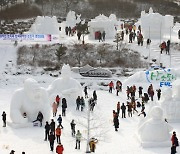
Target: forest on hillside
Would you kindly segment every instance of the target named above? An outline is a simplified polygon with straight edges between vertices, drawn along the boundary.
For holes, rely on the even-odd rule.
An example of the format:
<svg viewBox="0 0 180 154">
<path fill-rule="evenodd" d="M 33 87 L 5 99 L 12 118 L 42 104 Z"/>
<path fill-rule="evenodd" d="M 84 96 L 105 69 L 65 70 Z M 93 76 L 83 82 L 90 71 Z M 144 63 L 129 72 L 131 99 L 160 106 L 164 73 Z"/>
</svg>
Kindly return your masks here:
<svg viewBox="0 0 180 154">
<path fill-rule="evenodd" d="M 32 0 L 24 0 L 25 7 L 21 3 L 21 5 L 22 6 L 18 7 L 18 11 L 13 11 L 17 9 L 11 9 L 14 7 L 18 5 L 20 5 L 17 0 L 1 0 L 0 3 L 1 8 L 0 17 L 2 19 L 7 18 L 11 18 L 11 14 L 13 14 L 13 18 L 21 18 L 20 13 L 22 7 L 22 11 L 26 6 L 27 10 L 30 6 L 31 10 L 33 8 L 39 9 L 35 15 L 32 11 L 27 11 L 28 17 L 32 12 L 32 17 L 38 15 L 55 15 L 61 17 L 66 17 L 67 13 L 71 10 L 75 11 L 76 13 L 81 14 L 83 18 L 92 18 L 100 14 L 110 15 L 112 13 L 116 14 L 118 18 L 136 18 L 140 17 L 140 13 L 143 9 L 144 10 L 148 11 L 151 6 L 155 12 L 158 12 L 164 15 L 168 14 L 173 15 L 177 18 L 180 18 L 180 5 L 179 5 L 172 0 Z M 23 14 L 25 15 L 24 11 Z"/>
</svg>

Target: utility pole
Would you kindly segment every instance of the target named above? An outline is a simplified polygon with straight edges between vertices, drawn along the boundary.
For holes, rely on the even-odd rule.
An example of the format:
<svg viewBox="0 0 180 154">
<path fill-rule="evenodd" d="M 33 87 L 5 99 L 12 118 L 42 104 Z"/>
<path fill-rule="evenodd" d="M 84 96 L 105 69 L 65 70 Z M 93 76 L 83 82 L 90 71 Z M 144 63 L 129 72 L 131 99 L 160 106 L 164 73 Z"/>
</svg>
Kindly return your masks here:
<svg viewBox="0 0 180 154">
<path fill-rule="evenodd" d="M 162 31 L 161 33 L 162 25 L 162 21 L 160 24 L 160 46 L 161 44 L 161 35 Z M 161 53 L 160 51 L 159 58 L 159 67 L 161 63 Z"/>
<path fill-rule="evenodd" d="M 91 153 L 89 150 L 89 144 L 90 130 L 90 105 L 89 104 L 90 104 L 88 101 L 88 106 L 87 117 L 87 122 L 88 126 L 87 131 L 87 142 L 86 149 L 86 153 Z M 90 101 L 90 100 L 89 99 L 89 101 Z"/>
<path fill-rule="evenodd" d="M 169 45 L 169 50 L 170 58 L 170 69 L 171 67 L 171 52 L 170 48 L 171 49 Z M 172 27 L 170 25 L 170 45 L 171 43 L 171 29 Z"/>
</svg>

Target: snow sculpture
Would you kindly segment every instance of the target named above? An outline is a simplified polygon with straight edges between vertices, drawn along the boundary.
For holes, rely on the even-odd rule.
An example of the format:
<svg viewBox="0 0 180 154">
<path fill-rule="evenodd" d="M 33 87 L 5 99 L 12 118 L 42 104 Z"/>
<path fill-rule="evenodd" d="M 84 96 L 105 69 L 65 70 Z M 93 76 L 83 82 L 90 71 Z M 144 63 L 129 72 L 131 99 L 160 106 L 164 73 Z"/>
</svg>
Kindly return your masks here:
<svg viewBox="0 0 180 154">
<path fill-rule="evenodd" d="M 149 10 L 149 13 L 145 13 L 145 11 L 142 11 L 141 14 L 141 22 L 142 32 L 144 36 L 146 39 L 150 37 L 152 39 L 159 39 L 165 37 L 166 35 L 170 35 L 170 29 L 171 31 L 174 23 L 174 19 L 173 16 L 168 15 L 164 16 L 158 13 L 153 13 L 153 11 L 151 7 Z"/>
<path fill-rule="evenodd" d="M 29 31 L 25 33 L 30 34 L 48 34 L 59 35 L 59 24 L 58 24 L 56 16 L 51 17 L 45 16 L 37 16 L 37 17 L 34 23 L 31 27 Z"/>
<path fill-rule="evenodd" d="M 72 28 L 76 26 L 76 24 L 80 22 L 81 21 L 80 16 L 81 18 L 81 15 L 77 15 L 77 16 L 76 18 L 76 13 L 73 11 L 69 11 L 66 18 L 66 26 L 70 27 L 69 26 Z"/>
<path fill-rule="evenodd" d="M 48 102 L 48 95 L 45 89 L 39 86 L 39 85 L 36 80 L 32 79 L 33 78 L 29 78 L 25 80 L 24 84 L 24 88 L 19 89 L 14 92 L 11 102 L 10 109 L 10 116 L 14 125 L 22 127 L 25 126 L 29 126 L 29 124 L 32 124 L 32 121 L 35 121 L 40 110 L 44 117 L 43 122 L 49 120 L 49 114 L 50 106 Z M 23 117 L 23 116 L 26 112 L 26 118 Z"/>
<path fill-rule="evenodd" d="M 79 82 L 75 79 L 71 78 L 71 70 L 69 65 L 68 64 L 66 65 L 64 64 L 61 71 L 61 77 L 53 81 L 52 83 L 48 88 L 48 90 L 47 90 L 52 100 L 53 99 L 54 99 L 56 95 L 59 95 L 61 98 L 64 97 L 68 100 L 67 101 L 68 104 L 71 103 L 71 105 L 75 104 L 75 100 L 76 100 L 78 96 L 82 96 L 82 88 Z"/>
<path fill-rule="evenodd" d="M 180 120 L 180 111 L 179 113 L 180 107 L 180 79 L 177 80 L 172 83 L 172 88 L 169 88 L 163 91 L 162 92 L 162 101 L 161 99 L 160 104 L 165 114 L 164 116 L 168 121 L 175 122 L 179 122 Z"/>
<path fill-rule="evenodd" d="M 143 147 L 156 147 L 165 146 L 169 146 L 171 145 L 170 138 L 170 131 L 172 131 L 172 127 L 167 123 L 164 121 L 163 116 L 163 111 L 160 107 L 156 106 L 151 109 L 151 110 L 149 119 L 146 121 L 139 127 L 138 132 L 140 139 L 140 141 Z"/>
<path fill-rule="evenodd" d="M 106 37 L 105 35 L 106 39 L 114 39 L 115 37 L 116 32 L 115 27 L 118 23 L 118 21 L 116 20 L 114 15 L 111 15 L 110 18 L 105 16 L 106 15 L 101 14 L 98 16 L 94 18 L 96 19 L 93 19 L 88 23 L 89 27 L 89 33 L 90 31 L 89 38 L 91 39 L 95 39 L 95 33 L 99 32 L 100 30 L 101 34 L 104 30 L 106 34 Z"/>
</svg>

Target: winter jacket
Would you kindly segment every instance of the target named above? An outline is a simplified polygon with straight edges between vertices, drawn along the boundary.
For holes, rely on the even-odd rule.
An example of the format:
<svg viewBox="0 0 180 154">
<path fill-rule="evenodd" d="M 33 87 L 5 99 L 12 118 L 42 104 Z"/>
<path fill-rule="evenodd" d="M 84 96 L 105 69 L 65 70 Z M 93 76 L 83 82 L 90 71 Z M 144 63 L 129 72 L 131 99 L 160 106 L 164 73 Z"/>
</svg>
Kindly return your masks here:
<svg viewBox="0 0 180 154">
<path fill-rule="evenodd" d="M 81 141 L 82 134 L 79 132 L 77 132 L 76 136 L 76 140 Z"/>
<path fill-rule="evenodd" d="M 49 138 L 49 142 L 54 142 L 55 138 L 56 137 L 52 134 L 50 134 L 48 140 Z"/>
<path fill-rule="evenodd" d="M 122 105 L 121 108 L 124 113 L 126 109 L 126 106 L 124 105 Z"/>
<path fill-rule="evenodd" d="M 114 83 L 112 82 L 111 81 L 108 85 L 108 86 L 113 88 L 114 87 Z"/>
<path fill-rule="evenodd" d="M 63 98 L 62 101 L 62 108 L 67 108 L 67 103 L 65 98 Z"/>
<path fill-rule="evenodd" d="M 56 134 L 57 136 L 61 136 L 61 129 L 62 128 L 58 127 L 56 129 Z"/>
<path fill-rule="evenodd" d="M 53 110 L 53 113 L 56 113 L 57 111 L 57 104 L 54 102 L 52 106 Z"/>
<path fill-rule="evenodd" d="M 51 125 L 47 124 L 45 126 L 45 131 L 48 132 L 49 132 L 50 128 L 50 126 Z"/>
<path fill-rule="evenodd" d="M 2 120 L 5 121 L 6 121 L 6 113 L 4 111 L 2 115 Z"/>
<path fill-rule="evenodd" d="M 114 123 L 115 128 L 119 128 L 119 121 L 118 116 L 115 116 L 113 121 Z"/>
<path fill-rule="evenodd" d="M 60 115 L 57 120 L 59 122 L 57 123 L 62 123 L 62 117 Z"/>
<path fill-rule="evenodd" d="M 42 113 L 38 113 L 37 120 L 39 120 L 41 123 L 43 119 L 43 114 Z"/>
<path fill-rule="evenodd" d="M 58 145 L 56 148 L 56 153 L 59 154 L 63 154 L 64 149 L 63 145 Z"/>
<path fill-rule="evenodd" d="M 60 97 L 56 96 L 56 102 L 59 103 L 60 101 Z"/>
</svg>

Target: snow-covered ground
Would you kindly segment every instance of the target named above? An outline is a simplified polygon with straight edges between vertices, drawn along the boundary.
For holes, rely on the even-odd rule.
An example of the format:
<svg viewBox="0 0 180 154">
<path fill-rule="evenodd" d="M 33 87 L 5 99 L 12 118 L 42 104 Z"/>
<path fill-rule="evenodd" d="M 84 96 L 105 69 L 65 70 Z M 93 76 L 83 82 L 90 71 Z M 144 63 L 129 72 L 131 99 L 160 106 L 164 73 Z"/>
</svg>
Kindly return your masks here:
<svg viewBox="0 0 180 154">
<path fill-rule="evenodd" d="M 112 110 L 116 109 L 116 105 L 118 101 L 126 103 L 126 88 L 124 85 L 122 93 L 117 97 L 114 91 L 111 95 L 108 91 L 108 87 L 101 87 L 97 86 L 98 83 L 103 82 L 107 83 L 112 80 L 116 81 L 118 79 L 114 77 L 108 79 L 100 78 L 85 78 L 73 73 L 73 77 L 80 81 L 85 83 L 89 87 L 88 92 L 91 97 L 93 90 L 97 90 L 98 101 L 93 113 L 90 114 L 93 119 L 91 127 L 95 127 L 90 132 L 90 136 L 93 136 L 99 139 L 96 151 L 97 154 L 170 154 L 170 147 L 148 148 L 143 148 L 136 137 L 136 133 L 139 121 L 143 120 L 143 117 L 138 117 L 136 112 L 131 119 L 127 116 L 126 120 L 120 118 L 120 127 L 118 132 L 114 131 L 112 119 Z M 7 121 L 11 123 L 10 114 L 10 104 L 13 93 L 16 89 L 23 86 L 23 81 L 27 78 L 31 77 L 38 81 L 42 87 L 47 88 L 55 78 L 48 75 L 36 75 L 38 74 L 30 75 L 12 75 L 4 73 L 8 72 L 8 68 L 15 72 L 18 70 L 16 63 L 16 51 L 17 47 L 14 47 L 13 42 L 0 42 L 0 63 L 1 61 L 0 70 L 0 113 L 6 110 L 7 116 Z M 44 128 L 42 127 L 23 128 L 17 129 L 11 128 L 9 125 L 5 128 L 0 126 L 0 154 L 8 154 L 13 149 L 18 153 L 24 151 L 28 154 L 47 154 L 56 153 L 50 151 L 49 143 L 44 141 Z M 68 106 L 67 112 L 67 116 L 63 118 L 63 123 L 64 129 L 62 130 L 61 141 L 64 146 L 64 154 L 81 154 L 86 152 L 86 140 L 87 132 L 86 128 L 87 106 L 87 98 L 86 100 L 85 112 L 77 111 L 76 112 L 75 107 Z M 163 63 L 163 66 L 175 68 L 180 68 L 180 51 L 171 50 L 171 65 L 170 62 L 170 56 L 163 54 L 160 57 L 159 40 L 152 40 L 150 48 L 138 46 L 136 42 L 132 44 L 128 44 L 129 48 L 135 49 L 145 57 L 150 57 L 150 62 L 154 57 L 159 62 Z M 70 123 L 72 119 L 75 119 L 76 126 L 76 130 L 80 130 L 82 133 L 83 139 L 81 143 L 81 150 L 75 150 L 75 138 L 71 137 Z M 78 42 L 76 36 L 72 37 L 68 37 L 64 35 L 64 30 L 61 33 L 61 43 L 65 43 L 69 44 L 72 42 Z M 172 33 L 171 41 L 173 42 L 180 43 L 177 37 L 177 32 L 180 27 L 178 24 Z M 129 85 L 130 86 L 134 84 L 144 86 L 143 93 L 147 90 L 149 83 L 145 82 L 140 83 L 136 83 L 136 78 L 133 79 Z M 170 123 L 176 132 L 178 137 L 180 138 L 180 123 Z M 98 41 L 90 40 L 86 37 L 85 41 L 89 43 L 99 43 Z M 106 40 L 106 43 L 114 44 L 112 40 Z M 152 102 L 150 101 L 146 108 L 148 114 L 148 109 Z M 124 84 L 125 78 L 119 78 Z M 61 108 L 58 109 L 58 114 L 61 114 Z M 128 37 L 125 37 L 125 41 L 128 41 Z M 18 44 L 21 45 L 25 43 L 21 42 Z M 155 101 L 157 101 L 157 97 L 155 95 Z M 176 151 L 180 152 L 179 147 Z M 170 38 L 166 37 L 165 41 Z M 158 84 L 153 86 L 158 87 Z M 56 117 L 55 119 L 57 124 Z"/>
</svg>

